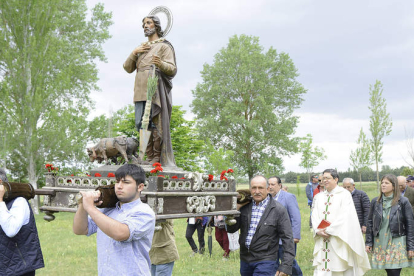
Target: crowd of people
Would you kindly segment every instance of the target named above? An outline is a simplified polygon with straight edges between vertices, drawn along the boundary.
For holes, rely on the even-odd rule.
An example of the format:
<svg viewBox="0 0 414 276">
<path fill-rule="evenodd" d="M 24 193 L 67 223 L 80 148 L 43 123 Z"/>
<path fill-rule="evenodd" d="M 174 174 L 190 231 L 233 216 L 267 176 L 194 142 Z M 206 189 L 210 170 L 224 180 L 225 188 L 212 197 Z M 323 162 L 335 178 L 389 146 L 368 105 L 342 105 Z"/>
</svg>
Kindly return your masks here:
<svg viewBox="0 0 414 276">
<path fill-rule="evenodd" d="M 388 275 L 400 275 L 402 268 L 414 267 L 414 187 L 414 176 L 405 177 L 388 174 L 381 178 L 381 190 L 378 196 L 370 200 L 365 192 L 356 189 L 352 178 L 344 178 L 340 188 L 338 172 L 328 169 L 319 175 L 313 175 L 305 188 L 311 210 L 310 226 L 314 239 L 313 261 L 314 275 L 364 275 L 369 269 L 385 269 Z M 116 180 L 115 191 L 119 201 L 114 208 L 97 209 L 99 196 L 96 191 L 82 192 L 82 200 L 74 217 L 73 232 L 78 235 L 89 235 L 97 233 L 98 275 L 172 275 L 174 262 L 179 259 L 172 219 L 161 223 L 161 230 L 155 232 L 155 215 L 152 209 L 140 200 L 140 193 L 144 188 L 145 172 L 139 165 L 127 164 L 119 168 L 115 173 Z M 277 175 L 269 178 L 259 175 L 250 180 L 250 190 L 252 201 L 237 205 L 240 215 L 236 219 L 236 223 L 231 223 L 223 216 L 189 218 L 185 235 L 192 250 L 192 255 L 205 253 L 204 234 L 206 227 L 214 227 L 216 239 L 224 251 L 223 259 L 230 255 L 228 234 L 239 232 L 240 275 L 304 275 L 295 257 L 297 246 L 301 239 L 301 215 L 296 196 L 283 189 L 281 180 Z M 0 184 L 0 247 L 4 257 L 0 261 L 1 275 L 35 275 L 35 270 L 45 267 L 33 213 L 27 200 L 19 197 L 6 203 L 3 199 L 5 192 L 4 187 Z M 8 181 L 5 171 L 0 168 L 0 183 Z M 197 229 L 198 248 L 192 237 Z"/>
</svg>

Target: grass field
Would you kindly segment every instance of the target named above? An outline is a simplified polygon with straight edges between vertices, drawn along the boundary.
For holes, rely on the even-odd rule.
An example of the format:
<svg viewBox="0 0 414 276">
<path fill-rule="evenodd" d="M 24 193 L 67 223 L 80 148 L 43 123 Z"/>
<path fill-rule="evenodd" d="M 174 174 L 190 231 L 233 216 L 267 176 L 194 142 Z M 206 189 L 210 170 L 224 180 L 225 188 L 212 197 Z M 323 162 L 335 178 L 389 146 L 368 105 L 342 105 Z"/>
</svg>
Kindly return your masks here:
<svg viewBox="0 0 414 276">
<path fill-rule="evenodd" d="M 36 217 L 42 249 L 45 260 L 45 268 L 38 270 L 36 275 L 65 276 L 81 275 L 79 276 L 97 275 L 96 237 L 77 236 L 72 233 L 72 227 L 73 213 L 56 213 L 56 219 L 52 222 L 46 222 L 41 214 Z M 213 230 L 213 253 L 211 257 L 207 253 L 203 255 L 197 255 L 190 258 L 191 249 L 185 237 L 186 223 L 186 219 L 177 219 L 175 223 L 176 241 L 180 256 L 180 260 L 176 261 L 174 268 L 173 275 L 239 275 L 239 251 L 230 253 L 230 258 L 226 261 L 222 260 L 223 251 L 215 240 Z M 313 275 L 312 262 L 311 262 L 314 243 L 309 227 L 309 206 L 308 208 L 305 192 L 305 184 L 300 184 L 298 188 L 296 184 L 287 184 L 289 191 L 297 196 L 302 219 L 302 228 L 301 232 L 302 238 L 297 248 L 297 260 L 305 276 Z M 377 195 L 375 183 L 363 183 L 363 189 L 371 199 Z M 366 275 L 386 275 L 385 271 L 381 270 L 371 270 Z M 407 268 L 403 270 L 401 275 L 414 275 L 414 268 Z M 207 230 L 204 237 L 207 245 Z M 196 232 L 194 238 L 197 244 Z M 237 188 L 246 188 L 246 186 L 241 186 Z"/>
</svg>

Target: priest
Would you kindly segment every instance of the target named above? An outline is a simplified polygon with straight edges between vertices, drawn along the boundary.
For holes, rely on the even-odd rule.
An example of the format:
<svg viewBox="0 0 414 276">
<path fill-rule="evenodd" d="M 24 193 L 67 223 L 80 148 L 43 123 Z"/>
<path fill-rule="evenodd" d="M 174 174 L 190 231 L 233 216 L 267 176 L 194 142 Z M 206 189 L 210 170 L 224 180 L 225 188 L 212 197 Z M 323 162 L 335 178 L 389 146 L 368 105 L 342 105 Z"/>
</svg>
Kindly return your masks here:
<svg viewBox="0 0 414 276">
<path fill-rule="evenodd" d="M 313 255 L 314 276 L 334 276 L 338 275 L 351 276 L 357 276 L 364 275 L 370 268 L 369 260 L 365 249 L 363 237 L 360 228 L 358 218 L 352 198 L 349 192 L 343 188 L 338 186 L 339 175 L 335 169 L 328 169 L 323 172 L 323 176 L 322 180 L 325 185 L 325 191 L 318 194 L 314 197 L 312 207 L 312 224 L 314 235 L 315 245 Z"/>
</svg>

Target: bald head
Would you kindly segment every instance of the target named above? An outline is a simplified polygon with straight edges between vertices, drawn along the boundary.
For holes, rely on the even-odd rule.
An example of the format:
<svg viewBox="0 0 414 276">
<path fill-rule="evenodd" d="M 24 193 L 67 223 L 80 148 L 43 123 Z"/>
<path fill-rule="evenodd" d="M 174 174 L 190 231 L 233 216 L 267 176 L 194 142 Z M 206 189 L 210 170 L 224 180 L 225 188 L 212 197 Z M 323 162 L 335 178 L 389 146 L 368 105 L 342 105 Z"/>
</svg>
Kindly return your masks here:
<svg viewBox="0 0 414 276">
<path fill-rule="evenodd" d="M 399 176 L 397 177 L 398 183 L 398 185 L 401 192 L 405 192 L 404 191 L 406 188 L 406 177 L 404 176 Z"/>
</svg>

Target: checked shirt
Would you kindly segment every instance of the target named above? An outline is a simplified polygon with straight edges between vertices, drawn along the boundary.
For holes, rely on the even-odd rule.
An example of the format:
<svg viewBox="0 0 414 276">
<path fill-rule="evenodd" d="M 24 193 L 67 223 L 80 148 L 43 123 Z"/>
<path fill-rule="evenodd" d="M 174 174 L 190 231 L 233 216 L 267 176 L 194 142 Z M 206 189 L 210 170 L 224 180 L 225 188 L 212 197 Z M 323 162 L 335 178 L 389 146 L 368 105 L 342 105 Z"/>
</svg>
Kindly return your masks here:
<svg viewBox="0 0 414 276">
<path fill-rule="evenodd" d="M 245 243 L 246 247 L 249 248 L 251 243 L 251 241 L 256 231 L 256 229 L 262 216 L 267 205 L 269 201 L 270 196 L 266 196 L 268 197 L 266 199 L 262 201 L 257 205 L 253 202 L 251 218 L 251 220 L 248 232 Z"/>
</svg>

